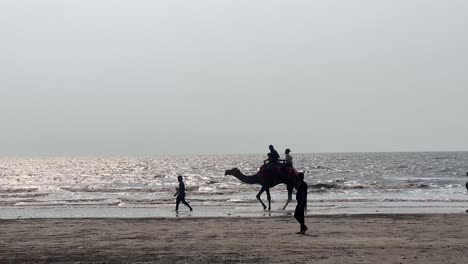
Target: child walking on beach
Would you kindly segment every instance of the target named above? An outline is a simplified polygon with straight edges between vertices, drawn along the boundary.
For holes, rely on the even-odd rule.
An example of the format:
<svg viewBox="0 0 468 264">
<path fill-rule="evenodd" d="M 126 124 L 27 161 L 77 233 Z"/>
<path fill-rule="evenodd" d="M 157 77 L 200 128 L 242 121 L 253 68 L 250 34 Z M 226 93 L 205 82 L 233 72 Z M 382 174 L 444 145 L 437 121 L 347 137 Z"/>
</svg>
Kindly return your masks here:
<svg viewBox="0 0 468 264">
<path fill-rule="evenodd" d="M 177 178 L 179 183 L 179 187 L 175 189 L 177 190 L 174 196 L 174 197 L 178 197 L 176 199 L 176 210 L 174 211 L 178 212 L 178 210 L 180 202 L 181 202 L 187 206 L 188 208 L 189 206 L 190 211 L 193 211 L 193 209 L 185 200 L 185 185 L 183 181 L 183 177 L 182 176 L 178 176 Z"/>
</svg>

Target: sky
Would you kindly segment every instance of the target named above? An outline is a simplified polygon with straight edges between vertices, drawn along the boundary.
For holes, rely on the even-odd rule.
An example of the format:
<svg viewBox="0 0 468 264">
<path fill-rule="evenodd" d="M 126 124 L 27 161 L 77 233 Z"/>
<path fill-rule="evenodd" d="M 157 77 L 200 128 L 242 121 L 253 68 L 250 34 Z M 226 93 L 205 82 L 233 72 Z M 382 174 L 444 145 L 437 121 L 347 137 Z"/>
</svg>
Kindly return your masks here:
<svg viewBox="0 0 468 264">
<path fill-rule="evenodd" d="M 82 155 L 140 155 L 222 153 L 266 153 L 271 143 L 280 151 L 288 147 L 295 153 L 337 152 L 468 151 L 468 0 L 435 1 L 427 0 L 343 0 L 289 1 L 262 0 L 134 1 L 112 0 L 1 0 L 0 8 L 0 156 Z"/>
</svg>

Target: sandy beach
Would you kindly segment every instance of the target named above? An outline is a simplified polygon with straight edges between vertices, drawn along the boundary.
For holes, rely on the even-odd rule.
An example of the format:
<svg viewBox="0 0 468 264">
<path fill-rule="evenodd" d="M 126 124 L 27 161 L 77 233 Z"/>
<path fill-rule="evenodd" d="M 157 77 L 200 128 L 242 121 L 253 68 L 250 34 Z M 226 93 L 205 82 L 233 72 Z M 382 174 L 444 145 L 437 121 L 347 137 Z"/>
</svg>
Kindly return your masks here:
<svg viewBox="0 0 468 264">
<path fill-rule="evenodd" d="M 294 234 L 299 228 L 293 217 L 237 218 L 222 218 L 106 219 L 36 219 L 0 220 L 0 263 L 465 263 L 468 258 L 468 214 L 405 215 L 392 214 L 388 215 L 365 215 L 307 216 L 306 221 L 310 231 L 305 235 Z"/>
</svg>

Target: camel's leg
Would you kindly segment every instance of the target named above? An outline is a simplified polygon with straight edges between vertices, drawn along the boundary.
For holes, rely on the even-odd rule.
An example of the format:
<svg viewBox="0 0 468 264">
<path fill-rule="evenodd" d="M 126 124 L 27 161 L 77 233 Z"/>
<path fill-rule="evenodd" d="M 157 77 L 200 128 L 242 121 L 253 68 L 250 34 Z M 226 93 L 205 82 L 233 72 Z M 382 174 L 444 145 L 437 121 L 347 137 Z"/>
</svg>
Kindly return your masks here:
<svg viewBox="0 0 468 264">
<path fill-rule="evenodd" d="M 259 192 L 256 196 L 256 198 L 260 201 L 262 205 L 264 210 L 266 210 L 267 207 L 266 206 L 261 199 L 261 195 L 266 189 L 266 188 L 262 186 L 261 190 Z"/>
<path fill-rule="evenodd" d="M 268 203 L 268 211 L 272 210 L 271 209 L 271 197 L 269 188 L 266 188 L 266 191 Z"/>
<path fill-rule="evenodd" d="M 291 201 L 292 199 L 292 195 L 293 187 L 289 187 L 288 185 L 287 189 L 288 193 L 288 199 L 286 203 L 283 208 L 284 211 L 288 205 Z"/>
</svg>

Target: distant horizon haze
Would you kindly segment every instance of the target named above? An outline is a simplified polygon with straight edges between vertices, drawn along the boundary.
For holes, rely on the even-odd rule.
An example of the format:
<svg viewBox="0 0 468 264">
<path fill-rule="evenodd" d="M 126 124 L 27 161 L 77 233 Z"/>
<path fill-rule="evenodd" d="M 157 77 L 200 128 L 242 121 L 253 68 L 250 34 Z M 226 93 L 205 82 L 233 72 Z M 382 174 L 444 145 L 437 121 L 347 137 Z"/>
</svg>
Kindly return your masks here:
<svg viewBox="0 0 468 264">
<path fill-rule="evenodd" d="M 58 0 L 24 1 L 4 0 L 0 5 L 0 157 L 33 156 L 109 156 L 182 154 L 267 153 L 270 143 L 282 154 L 287 147 L 294 153 L 453 151 L 468 151 L 468 15 L 468 1 L 366 0 L 217 1 L 148 1 L 101 0 L 63 1 Z"/>
</svg>

